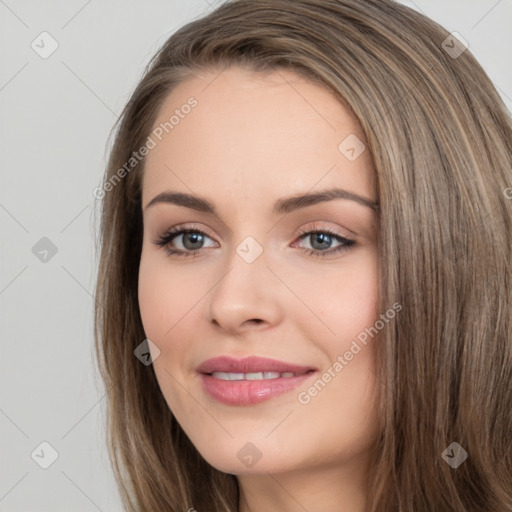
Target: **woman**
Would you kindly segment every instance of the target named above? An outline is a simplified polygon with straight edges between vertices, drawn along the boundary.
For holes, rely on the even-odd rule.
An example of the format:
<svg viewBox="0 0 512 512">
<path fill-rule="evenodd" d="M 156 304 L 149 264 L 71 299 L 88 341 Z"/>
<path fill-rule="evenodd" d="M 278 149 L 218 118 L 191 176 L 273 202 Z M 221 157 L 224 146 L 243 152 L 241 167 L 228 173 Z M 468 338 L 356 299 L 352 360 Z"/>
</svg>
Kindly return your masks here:
<svg viewBox="0 0 512 512">
<path fill-rule="evenodd" d="M 96 349 L 108 396 L 109 450 L 127 510 L 268 511 L 276 510 L 462 512 L 512 510 L 512 347 L 511 340 L 512 232 L 512 123 L 504 104 L 482 69 L 460 40 L 427 18 L 390 0 L 241 0 L 228 2 L 173 34 L 154 57 L 121 116 L 102 190 L 101 258 L 97 286 Z"/>
</svg>

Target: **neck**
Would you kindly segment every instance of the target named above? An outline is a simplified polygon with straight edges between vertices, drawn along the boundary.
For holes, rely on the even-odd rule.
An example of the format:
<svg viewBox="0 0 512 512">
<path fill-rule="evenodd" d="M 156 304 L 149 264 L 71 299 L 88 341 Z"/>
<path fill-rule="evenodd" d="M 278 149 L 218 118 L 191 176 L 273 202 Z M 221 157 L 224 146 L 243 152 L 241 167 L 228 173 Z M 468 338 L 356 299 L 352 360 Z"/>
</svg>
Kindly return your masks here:
<svg viewBox="0 0 512 512">
<path fill-rule="evenodd" d="M 247 474 L 238 476 L 240 491 L 239 512 L 290 512 L 320 510 L 324 512 L 365 512 L 367 467 L 364 462 L 359 460 L 345 466 L 324 466 L 281 473 Z"/>
</svg>

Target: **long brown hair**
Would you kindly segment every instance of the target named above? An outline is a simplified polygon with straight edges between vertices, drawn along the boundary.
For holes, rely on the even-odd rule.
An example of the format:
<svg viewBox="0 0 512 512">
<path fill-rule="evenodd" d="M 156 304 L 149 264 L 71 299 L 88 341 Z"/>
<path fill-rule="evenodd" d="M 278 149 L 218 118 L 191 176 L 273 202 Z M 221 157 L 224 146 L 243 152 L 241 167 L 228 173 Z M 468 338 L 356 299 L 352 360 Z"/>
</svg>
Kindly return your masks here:
<svg viewBox="0 0 512 512">
<path fill-rule="evenodd" d="M 361 122 L 376 171 L 379 205 L 380 311 L 387 311 L 396 301 L 404 307 L 381 333 L 378 372 L 382 384 L 381 429 L 369 478 L 368 512 L 504 512 L 512 510 L 512 122 L 507 109 L 480 65 L 444 28 L 415 11 L 389 0 L 232 0 L 176 31 L 153 58 L 120 117 L 101 191 L 100 259 L 96 291 L 95 346 L 101 375 L 106 386 L 109 452 L 124 504 L 129 511 L 238 510 L 239 493 L 236 477 L 216 470 L 202 458 L 173 417 L 161 393 L 152 366 L 144 366 L 133 354 L 145 337 L 137 300 L 138 272 L 142 243 L 141 178 L 145 162 L 132 157 L 146 143 L 161 104 L 175 87 L 193 73 L 209 69 L 219 73 L 228 66 L 247 66 L 256 71 L 289 69 L 331 91 Z M 467 452 L 468 458 L 455 469 L 442 454 L 454 442 Z"/>
</svg>

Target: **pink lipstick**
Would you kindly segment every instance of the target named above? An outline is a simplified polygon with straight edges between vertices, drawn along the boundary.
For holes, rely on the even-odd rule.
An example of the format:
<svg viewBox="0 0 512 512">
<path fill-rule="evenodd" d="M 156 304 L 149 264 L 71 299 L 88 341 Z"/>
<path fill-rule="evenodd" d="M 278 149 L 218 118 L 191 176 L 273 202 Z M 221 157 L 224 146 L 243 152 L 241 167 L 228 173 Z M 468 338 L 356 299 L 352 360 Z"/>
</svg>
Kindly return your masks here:
<svg viewBox="0 0 512 512">
<path fill-rule="evenodd" d="M 213 398 L 225 404 L 242 406 L 256 404 L 292 390 L 298 386 L 316 372 L 316 368 L 289 363 L 273 359 L 251 356 L 241 359 L 228 356 L 221 356 L 203 362 L 197 369 L 201 376 L 204 390 Z"/>
</svg>

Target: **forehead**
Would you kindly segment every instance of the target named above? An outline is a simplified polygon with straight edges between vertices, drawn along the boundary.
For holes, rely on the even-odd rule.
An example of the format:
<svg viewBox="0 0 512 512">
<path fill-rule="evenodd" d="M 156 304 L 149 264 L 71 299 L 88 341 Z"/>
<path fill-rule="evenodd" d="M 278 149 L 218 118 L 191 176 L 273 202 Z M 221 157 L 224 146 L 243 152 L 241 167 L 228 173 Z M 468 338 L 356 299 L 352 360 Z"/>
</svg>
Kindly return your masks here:
<svg viewBox="0 0 512 512">
<path fill-rule="evenodd" d="M 357 159 L 350 161 L 340 149 L 340 143 L 353 137 L 365 144 L 365 138 L 357 119 L 326 89 L 310 82 L 287 69 L 263 73 L 235 67 L 219 71 L 206 72 L 190 77 L 176 87 L 169 95 L 158 113 L 153 129 L 168 126 L 146 158 L 143 182 L 143 204 L 167 187 L 189 192 L 196 191 L 202 195 L 219 190 L 236 192 L 237 197 L 262 194 L 279 196 L 311 189 L 317 182 L 321 188 L 342 185 L 353 192 L 374 199 L 370 152 L 364 151 Z M 183 107 L 195 103 L 193 108 Z"/>
</svg>

